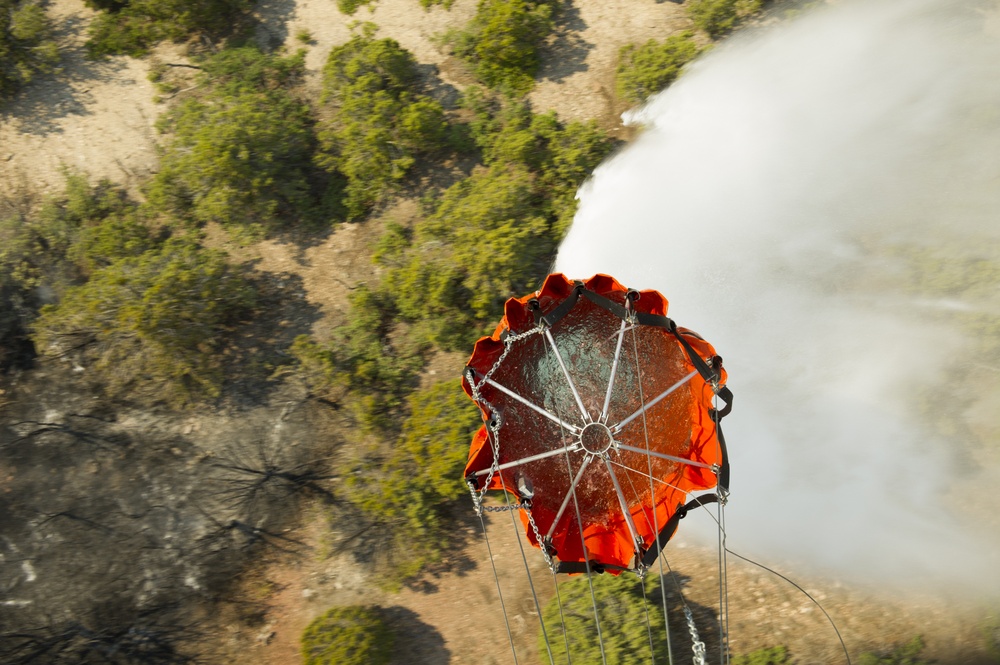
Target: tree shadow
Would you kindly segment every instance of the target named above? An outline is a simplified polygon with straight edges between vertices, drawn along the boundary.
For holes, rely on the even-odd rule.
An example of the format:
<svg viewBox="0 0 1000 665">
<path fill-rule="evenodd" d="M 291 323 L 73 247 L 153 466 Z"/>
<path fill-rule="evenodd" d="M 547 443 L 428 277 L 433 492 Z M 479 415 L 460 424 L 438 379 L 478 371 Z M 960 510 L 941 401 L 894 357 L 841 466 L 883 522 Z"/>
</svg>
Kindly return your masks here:
<svg viewBox="0 0 1000 665">
<path fill-rule="evenodd" d="M 432 626 L 421 620 L 418 614 L 400 605 L 381 609 L 396 638 L 393 658 L 389 661 L 390 665 L 445 665 L 450 662 L 451 653 L 446 647 L 442 635 Z"/>
<path fill-rule="evenodd" d="M 720 662 L 720 652 L 722 648 L 721 635 L 717 610 L 694 602 L 683 592 L 692 579 L 676 571 L 672 571 L 660 577 L 660 584 L 651 595 L 651 600 L 662 607 L 663 603 L 662 593 L 665 593 L 669 631 L 673 655 L 693 654 L 694 639 L 691 629 L 692 622 L 700 642 L 705 645 L 706 662 Z M 690 621 L 687 614 L 686 610 L 690 611 Z"/>
<path fill-rule="evenodd" d="M 40 77 L 31 83 L 17 96 L 0 104 L 0 121 L 14 125 L 20 133 L 41 136 L 64 132 L 58 121 L 71 116 L 93 115 L 91 109 L 99 99 L 90 91 L 94 84 L 116 81 L 120 85 L 136 85 L 138 81 L 122 78 L 122 73 L 127 67 L 128 60 L 124 56 L 98 60 L 89 60 L 83 44 L 68 44 L 72 37 L 84 30 L 85 20 L 78 13 L 69 15 L 55 26 L 55 37 L 60 44 L 61 58 L 60 71 Z"/>
<path fill-rule="evenodd" d="M 237 406 L 256 406 L 264 403 L 281 380 L 275 373 L 276 368 L 289 362 L 288 349 L 298 335 L 309 334 L 314 323 L 322 317 L 319 308 L 308 301 L 302 277 L 292 273 L 274 273 L 254 272 L 253 276 L 258 288 L 257 312 L 267 315 L 254 315 L 235 329 L 221 357 L 226 379 L 224 397 Z M 256 262 L 251 262 L 245 266 L 251 269 Z"/>
<path fill-rule="evenodd" d="M 581 16 L 579 9 L 568 1 L 560 10 L 556 18 L 553 38 L 542 49 L 542 66 L 538 75 L 539 79 L 549 80 L 559 83 L 576 73 L 590 69 L 584 60 L 595 45 L 584 40 L 579 34 L 588 27 Z"/>
<path fill-rule="evenodd" d="M 434 64 L 418 64 L 416 68 L 424 87 L 422 92 L 436 101 L 446 110 L 453 110 L 458 108 L 462 93 L 452 85 L 443 81 L 440 77 L 440 71 L 438 66 Z"/>
<path fill-rule="evenodd" d="M 263 50 L 269 51 L 278 49 L 285 43 L 288 37 L 288 25 L 295 14 L 296 4 L 295 0 L 259 0 L 255 4 L 255 16 L 257 22 L 254 39 Z"/>
</svg>

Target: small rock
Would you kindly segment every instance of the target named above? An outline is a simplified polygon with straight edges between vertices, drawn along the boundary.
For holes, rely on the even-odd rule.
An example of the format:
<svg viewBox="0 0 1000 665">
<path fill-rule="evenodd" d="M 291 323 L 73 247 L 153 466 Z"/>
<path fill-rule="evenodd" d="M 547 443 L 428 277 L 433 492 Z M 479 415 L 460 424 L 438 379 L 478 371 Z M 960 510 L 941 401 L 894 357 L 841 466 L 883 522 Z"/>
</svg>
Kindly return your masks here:
<svg viewBox="0 0 1000 665">
<path fill-rule="evenodd" d="M 302 592 L 302 596 L 307 599 L 311 598 L 315 595 L 315 591 L 314 590 L 309 588 L 305 588 Z"/>
</svg>

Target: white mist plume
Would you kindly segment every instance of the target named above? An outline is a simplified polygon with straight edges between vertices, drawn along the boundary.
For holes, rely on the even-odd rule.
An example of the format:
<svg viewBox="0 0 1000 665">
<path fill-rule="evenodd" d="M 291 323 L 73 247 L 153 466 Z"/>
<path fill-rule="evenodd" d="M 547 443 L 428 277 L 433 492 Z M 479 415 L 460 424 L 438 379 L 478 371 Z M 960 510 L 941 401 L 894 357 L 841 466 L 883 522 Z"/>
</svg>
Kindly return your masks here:
<svg viewBox="0 0 1000 665">
<path fill-rule="evenodd" d="M 738 36 L 695 63 L 679 81 L 630 118 L 646 127 L 636 142 L 599 168 L 580 193 L 581 207 L 557 258 L 556 269 L 578 279 L 605 271 L 632 288 L 658 288 L 670 301 L 670 314 L 682 325 L 703 333 L 724 356 L 737 401 L 726 426 L 733 466 L 733 498 L 727 515 L 731 547 L 772 560 L 810 562 L 849 578 L 954 584 L 1000 592 L 1000 536 L 964 509 L 971 501 L 1000 514 L 1000 500 L 987 482 L 1000 480 L 995 470 L 974 468 L 962 455 L 969 441 L 948 440 L 929 427 L 926 409 L 951 408 L 961 400 L 933 396 L 977 343 L 948 313 L 1000 309 L 996 294 L 950 300 L 921 296 L 910 287 L 900 246 L 1000 261 L 1000 16 L 994 3 L 921 0 L 867 0 L 828 5 L 777 26 Z M 987 368 L 982 390 L 1000 392 L 997 368 Z M 978 413 L 995 435 L 1000 429 L 1000 413 Z M 962 488 L 972 494 L 965 502 L 952 501 Z"/>
</svg>

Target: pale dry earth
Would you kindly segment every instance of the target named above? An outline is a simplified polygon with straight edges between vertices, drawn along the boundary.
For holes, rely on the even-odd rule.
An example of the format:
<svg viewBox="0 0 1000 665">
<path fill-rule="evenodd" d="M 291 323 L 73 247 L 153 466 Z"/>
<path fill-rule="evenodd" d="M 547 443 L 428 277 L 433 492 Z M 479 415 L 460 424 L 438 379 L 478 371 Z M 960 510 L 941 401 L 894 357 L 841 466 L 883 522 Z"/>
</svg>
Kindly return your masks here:
<svg viewBox="0 0 1000 665">
<path fill-rule="evenodd" d="M 116 56 L 100 62 L 86 60 L 84 52 L 85 28 L 94 13 L 80 0 L 59 0 L 48 4 L 48 11 L 54 22 L 62 53 L 61 74 L 43 78 L 35 82 L 17 98 L 0 106 L 0 180 L 26 179 L 35 186 L 46 191 L 58 190 L 63 183 L 62 169 L 73 168 L 85 171 L 94 179 L 105 178 L 134 187 L 157 168 L 155 120 L 163 108 L 152 101 L 156 91 L 148 79 L 148 61 Z"/>
</svg>

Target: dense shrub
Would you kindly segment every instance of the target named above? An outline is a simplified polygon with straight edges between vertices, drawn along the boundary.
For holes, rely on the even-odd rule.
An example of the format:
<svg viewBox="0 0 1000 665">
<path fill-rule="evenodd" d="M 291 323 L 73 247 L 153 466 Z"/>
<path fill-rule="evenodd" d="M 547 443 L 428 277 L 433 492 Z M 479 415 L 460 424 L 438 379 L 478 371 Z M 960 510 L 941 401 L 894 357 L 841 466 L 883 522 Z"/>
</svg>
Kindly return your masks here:
<svg viewBox="0 0 1000 665">
<path fill-rule="evenodd" d="M 389 273 L 387 287 L 395 295 L 400 314 L 406 319 L 417 323 L 421 337 L 445 348 L 464 348 L 480 333 L 484 323 L 497 317 L 507 296 L 530 290 L 544 271 L 554 246 L 545 212 L 540 209 L 533 175 L 525 169 L 514 166 L 497 165 L 488 170 L 481 170 L 447 190 L 433 215 L 418 224 L 403 264 Z"/>
<path fill-rule="evenodd" d="M 346 178 L 345 204 L 349 217 L 358 217 L 374 205 L 402 179 L 414 165 L 416 156 L 443 147 L 446 137 L 447 125 L 442 108 L 436 101 L 417 93 L 418 73 L 413 56 L 392 39 L 373 39 L 374 26 L 367 24 L 349 42 L 332 50 L 324 70 L 322 102 L 327 116 L 318 129 L 321 151 L 317 161 L 323 168 L 338 172 Z"/>
<path fill-rule="evenodd" d="M 471 65 L 477 77 L 486 85 L 509 94 L 524 94 L 532 88 L 540 62 L 539 47 L 552 30 L 553 4 L 528 0 L 480 0 L 475 17 L 464 30 L 452 33 L 446 37 L 456 54 Z"/>
<path fill-rule="evenodd" d="M 378 608 L 361 606 L 346 606 L 331 609 L 310 623 L 302 634 L 301 645 L 304 665 L 385 665 L 393 654 L 394 634 L 388 626 Z"/>
<path fill-rule="evenodd" d="M 905 644 L 901 645 L 890 651 L 877 653 L 871 652 L 863 653 L 859 659 L 859 665 L 930 665 L 934 662 L 921 656 L 925 646 L 921 636 L 918 635 Z"/>
<path fill-rule="evenodd" d="M 714 39 L 721 37 L 730 31 L 742 20 L 759 11 L 762 5 L 762 0 L 688 0 L 686 5 L 688 12 L 696 27 L 706 32 Z"/>
<path fill-rule="evenodd" d="M 52 26 L 40 3 L 35 0 L 0 0 L 0 101 L 9 98 L 39 74 L 52 71 L 59 60 L 58 46 L 52 39 Z"/>
<path fill-rule="evenodd" d="M 391 340 L 393 308 L 384 295 L 361 286 L 351 295 L 348 322 L 336 330 L 330 343 L 322 345 L 305 335 L 297 337 L 290 351 L 300 364 L 304 376 L 313 392 L 347 404 L 364 430 L 372 431 L 391 428 L 398 420 L 406 395 L 411 389 L 422 360 L 414 349 L 394 345 Z"/>
<path fill-rule="evenodd" d="M 203 80 L 206 90 L 201 96 L 187 99 L 160 118 L 159 128 L 171 133 L 159 170 L 148 188 L 149 204 L 170 214 L 199 223 L 217 221 L 232 229 L 250 233 L 250 237 L 313 214 L 315 201 L 310 181 L 312 155 L 315 147 L 312 129 L 312 118 L 307 105 L 292 95 L 288 88 L 303 70 L 302 53 L 287 58 L 264 54 L 253 48 L 242 48 L 222 52 L 205 62 Z"/>
<path fill-rule="evenodd" d="M 139 219 L 137 205 L 128 199 L 124 191 L 104 181 L 92 187 L 81 174 L 67 173 L 66 188 L 62 194 L 48 199 L 39 207 L 4 205 L 0 215 L 0 369 L 25 361 L 34 353 L 27 334 L 43 301 L 53 301 L 93 270 L 119 258 L 136 255 L 151 247 L 154 241 L 151 232 Z"/>
<path fill-rule="evenodd" d="M 786 665 L 791 662 L 786 647 L 782 646 L 775 646 L 777 647 L 764 648 L 753 651 L 746 654 L 734 655 L 731 661 L 731 665 Z"/>
<path fill-rule="evenodd" d="M 434 211 L 411 230 L 390 226 L 376 253 L 377 259 L 390 268 L 386 284 L 402 317 L 415 325 L 413 335 L 446 349 L 464 348 L 500 316 L 505 299 L 535 289 L 547 270 L 553 252 L 575 212 L 574 192 L 610 149 L 612 143 L 592 124 L 571 123 L 563 126 L 553 114 L 535 115 L 523 104 L 505 104 L 474 92 L 467 105 L 475 112 L 470 134 L 482 151 L 487 168 L 477 169 L 471 176 L 447 189 L 434 204 Z"/>
<path fill-rule="evenodd" d="M 468 102 L 477 112 L 472 131 L 473 138 L 483 151 L 483 159 L 488 165 L 509 164 L 522 166 L 535 174 L 545 214 L 552 220 L 551 237 L 557 244 L 568 229 L 577 206 L 575 193 L 593 170 L 611 151 L 613 144 L 594 122 L 583 123 L 576 121 L 561 123 L 553 112 L 537 115 L 532 113 L 526 104 L 519 102 L 507 102 L 498 106 L 494 98 L 492 109 L 484 111 L 480 103 Z"/>
<path fill-rule="evenodd" d="M 664 628 L 663 612 L 656 593 L 658 585 L 651 576 L 644 581 L 630 575 L 595 575 L 576 577 L 560 584 L 558 598 L 554 598 L 544 607 L 542 615 L 549 639 L 549 645 L 556 662 L 567 662 L 567 641 L 569 645 L 569 659 L 575 663 L 605 663 L 609 665 L 632 665 L 636 663 L 667 661 L 667 638 Z M 595 624 L 594 597 L 596 601 L 600 623 L 600 640 Z M 545 653 L 544 636 L 539 633 L 540 650 Z M 588 581 L 593 583 L 593 599 Z M 654 630 L 647 630 L 647 617 L 649 626 L 653 626 Z M 643 596 L 643 583 L 646 588 Z"/>
<path fill-rule="evenodd" d="M 454 540 L 450 533 L 454 526 L 446 511 L 456 500 L 469 495 L 461 477 L 472 436 L 481 422 L 477 409 L 462 391 L 458 381 L 446 381 L 412 393 L 407 402 L 408 415 L 399 436 L 384 454 L 375 456 L 348 479 L 350 498 L 365 514 L 394 536 L 395 577 L 405 579 L 417 574 L 426 565 L 437 561 Z"/>
<path fill-rule="evenodd" d="M 650 96 L 664 89 L 680 75 L 681 69 L 698 55 L 699 49 L 692 39 L 691 33 L 686 32 L 670 36 L 662 42 L 651 40 L 642 45 L 630 44 L 625 46 L 620 50 L 616 81 L 618 93 L 623 99 L 633 103 L 642 103 Z"/>
<path fill-rule="evenodd" d="M 92 23 L 87 48 L 90 54 L 97 57 L 114 54 L 127 54 L 137 57 L 146 54 L 150 47 L 163 40 L 181 41 L 196 35 L 218 38 L 231 32 L 248 18 L 254 0 L 86 0 L 86 4 L 102 11 Z"/>
<path fill-rule="evenodd" d="M 137 256 L 124 257 L 94 272 L 86 283 L 69 289 L 58 304 L 44 306 L 35 325 L 34 341 L 40 353 L 55 356 L 78 353 L 84 367 L 92 371 L 112 395 L 145 396 L 181 404 L 199 396 L 219 395 L 222 377 L 219 355 L 223 348 L 225 328 L 254 305 L 255 293 L 253 286 L 227 263 L 223 253 L 202 249 L 189 239 L 172 239 Z"/>
</svg>

